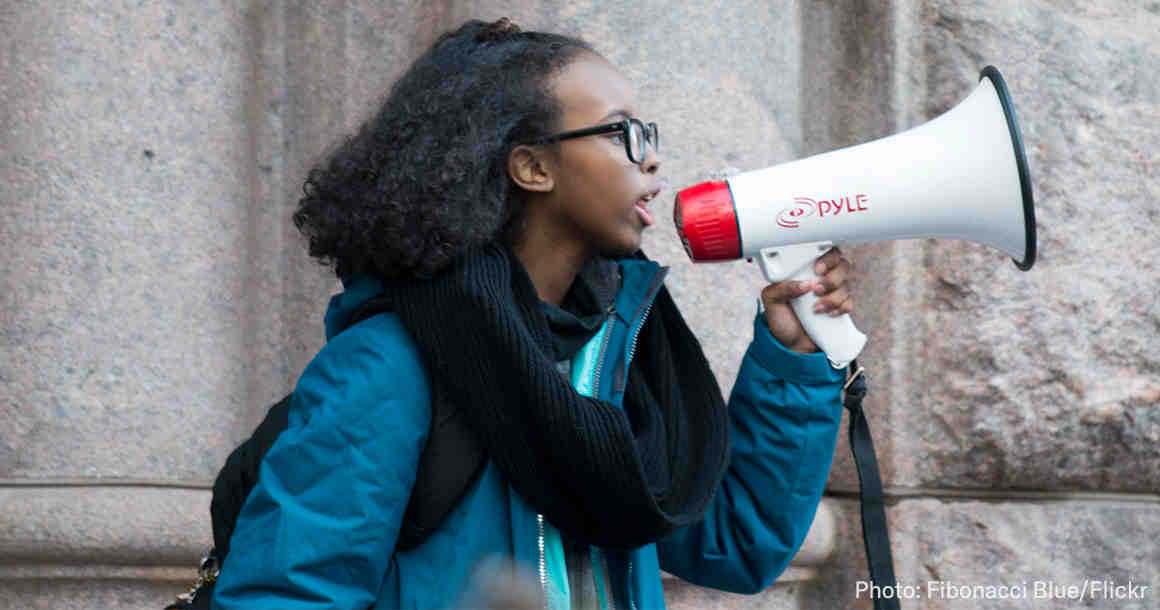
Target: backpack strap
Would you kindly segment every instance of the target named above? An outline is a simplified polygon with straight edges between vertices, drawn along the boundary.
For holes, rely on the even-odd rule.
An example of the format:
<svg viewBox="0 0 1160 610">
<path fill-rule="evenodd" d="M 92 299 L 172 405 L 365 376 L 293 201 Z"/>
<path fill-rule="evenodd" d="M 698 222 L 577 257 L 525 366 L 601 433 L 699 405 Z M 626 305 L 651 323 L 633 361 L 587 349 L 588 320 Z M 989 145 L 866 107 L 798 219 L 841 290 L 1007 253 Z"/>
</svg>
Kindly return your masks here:
<svg viewBox="0 0 1160 610">
<path fill-rule="evenodd" d="M 458 408 L 437 391 L 432 391 L 431 420 L 427 442 L 419 459 L 416 477 L 395 546 L 397 551 L 407 551 L 419 546 L 443 523 L 462 497 L 481 475 L 487 460 L 482 448 L 472 432 L 467 426 Z M 380 313 L 393 311 L 388 295 L 380 294 L 365 301 L 352 312 L 347 328 Z"/>
<path fill-rule="evenodd" d="M 396 551 L 407 551 L 419 546 L 438 529 L 481 475 L 487 462 L 487 457 L 473 432 L 468 428 L 460 411 L 437 391 L 433 395 L 431 406 L 431 425 L 426 445 L 419 459 L 416 478 L 404 516 L 396 544 Z"/>
</svg>

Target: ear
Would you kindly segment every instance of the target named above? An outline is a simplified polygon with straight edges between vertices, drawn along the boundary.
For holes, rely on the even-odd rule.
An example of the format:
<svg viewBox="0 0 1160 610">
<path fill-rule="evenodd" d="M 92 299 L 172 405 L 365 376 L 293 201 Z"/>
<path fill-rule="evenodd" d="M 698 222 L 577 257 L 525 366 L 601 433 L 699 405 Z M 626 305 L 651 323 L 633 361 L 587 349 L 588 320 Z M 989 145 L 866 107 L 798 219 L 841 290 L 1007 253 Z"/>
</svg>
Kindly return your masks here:
<svg viewBox="0 0 1160 610">
<path fill-rule="evenodd" d="M 527 145 L 519 145 L 512 150 L 508 158 L 508 172 L 513 181 L 522 188 L 529 191 L 545 193 L 554 189 L 554 181 L 549 160 L 543 149 Z"/>
</svg>

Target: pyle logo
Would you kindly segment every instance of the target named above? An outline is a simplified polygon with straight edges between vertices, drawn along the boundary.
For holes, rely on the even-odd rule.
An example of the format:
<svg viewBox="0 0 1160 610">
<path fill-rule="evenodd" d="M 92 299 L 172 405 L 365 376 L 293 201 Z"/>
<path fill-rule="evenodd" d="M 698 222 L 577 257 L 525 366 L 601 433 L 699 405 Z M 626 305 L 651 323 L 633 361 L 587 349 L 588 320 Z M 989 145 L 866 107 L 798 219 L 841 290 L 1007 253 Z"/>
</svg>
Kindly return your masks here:
<svg viewBox="0 0 1160 610">
<path fill-rule="evenodd" d="M 820 218 L 845 213 L 853 213 L 867 210 L 868 197 L 865 193 L 852 196 L 819 201 L 805 197 L 795 197 L 793 205 L 785 208 L 777 216 L 777 223 L 780 227 L 793 229 L 799 228 L 801 219 L 816 215 Z"/>
</svg>

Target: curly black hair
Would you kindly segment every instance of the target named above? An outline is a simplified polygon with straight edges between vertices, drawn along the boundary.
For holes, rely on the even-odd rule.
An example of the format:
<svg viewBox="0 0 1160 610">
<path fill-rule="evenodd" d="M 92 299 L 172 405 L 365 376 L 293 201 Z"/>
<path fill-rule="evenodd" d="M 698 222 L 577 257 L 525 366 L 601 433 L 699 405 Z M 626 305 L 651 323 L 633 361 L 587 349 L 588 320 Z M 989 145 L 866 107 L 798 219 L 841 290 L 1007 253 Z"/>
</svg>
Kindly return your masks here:
<svg viewBox="0 0 1160 610">
<path fill-rule="evenodd" d="M 583 51 L 595 52 L 587 42 L 557 34 L 523 31 L 505 18 L 493 23 L 473 20 L 442 36 L 396 81 L 378 112 L 309 173 L 292 221 L 308 241 L 309 255 L 332 267 L 340 278 L 361 272 L 387 278 L 424 278 L 432 276 L 469 247 L 497 238 L 514 241 L 522 228 L 524 195 L 507 174 L 507 157 L 516 145 L 549 135 L 559 122 L 561 108 L 549 90 L 550 78 Z"/>
</svg>

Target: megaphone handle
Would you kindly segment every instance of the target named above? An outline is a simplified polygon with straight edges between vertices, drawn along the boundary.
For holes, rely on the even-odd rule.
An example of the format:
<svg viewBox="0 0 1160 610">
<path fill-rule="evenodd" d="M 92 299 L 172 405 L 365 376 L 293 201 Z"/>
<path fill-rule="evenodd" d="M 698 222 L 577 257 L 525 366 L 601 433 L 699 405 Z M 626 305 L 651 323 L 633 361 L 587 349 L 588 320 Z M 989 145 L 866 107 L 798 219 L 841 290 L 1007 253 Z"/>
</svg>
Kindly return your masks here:
<svg viewBox="0 0 1160 610">
<path fill-rule="evenodd" d="M 814 342 L 827 356 L 832 366 L 842 369 L 862 351 L 867 339 L 866 335 L 856 328 L 850 315 L 832 316 L 826 313 L 817 313 L 812 310 L 820 297 L 810 292 L 791 300 L 791 306 L 806 332 Z M 780 255 L 782 262 L 789 262 L 796 258 L 800 260 L 807 257 L 801 255 L 813 245 L 791 246 L 765 251 L 758 257 L 764 274 L 771 283 L 787 280 L 798 281 L 814 281 L 820 278 L 814 271 L 814 263 L 824 252 L 815 247 L 812 258 L 800 266 L 788 278 L 779 274 L 774 260 Z"/>
</svg>

